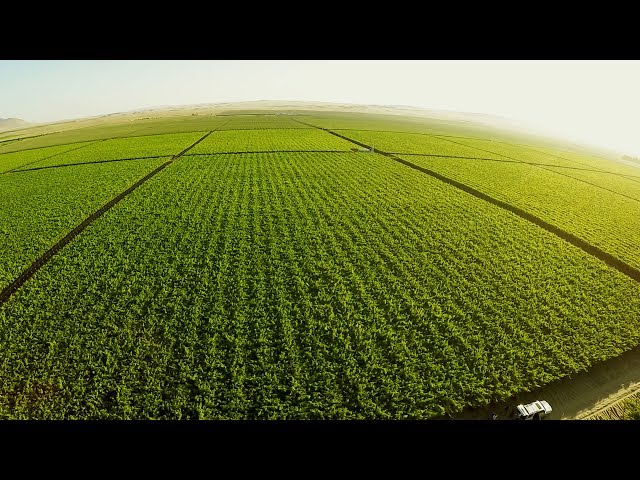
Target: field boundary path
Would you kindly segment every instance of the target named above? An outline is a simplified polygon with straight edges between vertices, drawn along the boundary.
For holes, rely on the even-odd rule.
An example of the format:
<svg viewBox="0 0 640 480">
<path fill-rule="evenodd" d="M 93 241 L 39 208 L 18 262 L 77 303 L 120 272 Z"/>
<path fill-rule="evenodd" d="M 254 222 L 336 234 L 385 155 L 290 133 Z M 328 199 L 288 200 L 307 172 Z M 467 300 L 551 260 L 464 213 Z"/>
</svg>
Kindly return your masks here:
<svg viewBox="0 0 640 480">
<path fill-rule="evenodd" d="M 490 196 L 474 188 L 445 176 L 441 174 L 398 157 L 375 148 L 374 152 L 419 171 L 459 189 L 476 197 L 517 215 L 522 218 L 550 232 L 604 262 L 634 280 L 640 282 L 640 271 L 608 253 L 578 237 L 524 210 Z M 362 147 L 372 151 L 370 146 L 328 129 L 314 127 Z"/>
<path fill-rule="evenodd" d="M 54 245 L 37 259 L 17 278 L 6 287 L 0 294 L 0 307 L 11 298 L 10 297 L 60 250 L 70 242 L 93 222 L 100 217 L 128 195 L 172 163 L 182 157 L 190 150 L 209 136 L 214 130 L 207 133 L 195 142 L 150 172 L 88 217 Z"/>
<path fill-rule="evenodd" d="M 169 153 L 168 155 L 162 155 L 146 156 L 136 157 L 117 159 L 99 160 L 86 162 L 80 162 L 64 164 L 35 167 L 15 170 L 11 173 L 16 173 L 36 171 L 40 170 L 57 168 L 70 167 L 84 165 L 89 165 L 107 163 L 126 161 L 144 160 L 151 159 L 161 158 L 166 157 L 170 157 Z"/>
<path fill-rule="evenodd" d="M 9 170 L 2 172 L 2 174 L 9 174 L 17 171 L 23 167 L 35 164 L 39 162 L 53 158 L 57 156 L 71 152 L 77 150 L 78 150 L 101 142 L 105 140 L 96 140 L 98 141 L 93 141 L 75 148 L 54 154 L 47 157 L 41 158 L 25 164 L 19 166 Z M 7 152 L 10 153 L 16 153 L 14 152 Z M 42 148 L 47 148 L 46 146 Z"/>
<path fill-rule="evenodd" d="M 638 201 L 638 199 L 596 184 L 583 179 L 578 178 L 549 168 L 555 166 L 530 162 L 526 162 L 510 156 L 475 146 L 470 147 L 482 152 L 491 153 L 511 160 L 518 163 L 530 165 L 555 174 L 567 177 L 572 179 L 609 192 L 618 195 L 622 196 L 635 201 Z M 469 145 L 451 140 L 448 138 L 441 138 L 444 140 L 454 144 L 469 147 Z M 637 183 L 638 181 L 624 175 L 619 175 Z M 607 172 L 609 171 L 597 170 L 600 172 L 610 174 L 614 172 Z M 556 156 L 558 158 L 565 158 Z M 569 167 L 574 169 L 576 167 Z M 564 159 L 570 161 L 572 160 Z"/>
</svg>

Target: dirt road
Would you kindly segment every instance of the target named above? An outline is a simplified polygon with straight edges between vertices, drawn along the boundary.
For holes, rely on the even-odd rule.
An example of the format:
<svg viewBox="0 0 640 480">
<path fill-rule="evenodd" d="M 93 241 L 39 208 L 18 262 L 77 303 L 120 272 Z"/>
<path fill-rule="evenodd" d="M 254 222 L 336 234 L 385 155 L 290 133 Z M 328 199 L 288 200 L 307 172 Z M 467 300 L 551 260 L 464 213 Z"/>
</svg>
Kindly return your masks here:
<svg viewBox="0 0 640 480">
<path fill-rule="evenodd" d="M 585 419 L 613 405 L 617 402 L 640 391 L 640 346 L 617 357 L 594 366 L 588 371 L 573 375 L 552 383 L 533 392 L 520 394 L 508 401 L 478 409 L 465 409 L 462 413 L 451 416 L 455 419 L 490 419 L 492 411 L 496 413 L 499 419 L 506 419 L 513 415 L 515 405 L 522 403 L 528 403 L 535 400 L 547 400 L 551 405 L 554 411 L 545 419 Z"/>
</svg>

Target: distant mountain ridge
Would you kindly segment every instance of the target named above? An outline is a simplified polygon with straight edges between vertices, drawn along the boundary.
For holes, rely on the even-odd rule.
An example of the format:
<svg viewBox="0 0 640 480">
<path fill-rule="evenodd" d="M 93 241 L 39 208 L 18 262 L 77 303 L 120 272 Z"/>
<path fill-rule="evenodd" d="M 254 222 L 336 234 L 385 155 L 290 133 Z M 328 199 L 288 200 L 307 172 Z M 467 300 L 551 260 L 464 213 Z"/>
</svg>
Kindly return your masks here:
<svg viewBox="0 0 640 480">
<path fill-rule="evenodd" d="M 10 130 L 12 129 L 24 127 L 30 125 L 30 123 L 24 120 L 17 118 L 0 118 L 0 131 Z"/>
</svg>

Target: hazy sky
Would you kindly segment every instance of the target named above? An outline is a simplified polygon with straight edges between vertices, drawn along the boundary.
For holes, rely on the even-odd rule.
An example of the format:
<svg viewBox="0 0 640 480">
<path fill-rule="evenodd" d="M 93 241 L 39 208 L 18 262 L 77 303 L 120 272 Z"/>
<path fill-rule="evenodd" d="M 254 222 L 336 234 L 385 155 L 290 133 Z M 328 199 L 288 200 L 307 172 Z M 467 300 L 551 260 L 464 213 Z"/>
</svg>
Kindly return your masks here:
<svg viewBox="0 0 640 480">
<path fill-rule="evenodd" d="M 499 115 L 560 134 L 568 139 L 606 146 L 640 157 L 640 61 L 350 61 L 346 60 L 334 61 L 132 61 L 107 60 L 87 61 L 0 61 L 0 117 L 18 117 L 35 123 L 120 112 L 155 106 L 257 100 L 300 100 L 412 106 Z"/>
</svg>

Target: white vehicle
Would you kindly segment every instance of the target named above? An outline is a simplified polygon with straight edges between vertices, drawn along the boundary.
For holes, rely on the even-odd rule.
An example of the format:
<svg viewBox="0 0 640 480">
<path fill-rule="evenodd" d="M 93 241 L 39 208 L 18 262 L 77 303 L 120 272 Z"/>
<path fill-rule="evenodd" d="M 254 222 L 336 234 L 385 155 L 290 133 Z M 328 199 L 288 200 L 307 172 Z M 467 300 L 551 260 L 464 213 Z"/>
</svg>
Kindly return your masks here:
<svg viewBox="0 0 640 480">
<path fill-rule="evenodd" d="M 517 406 L 517 418 L 520 419 L 530 420 L 535 419 L 540 419 L 545 416 L 552 412 L 552 408 L 549 403 L 543 400 L 538 402 L 538 400 L 531 403 L 525 405 L 521 404 Z"/>
</svg>

